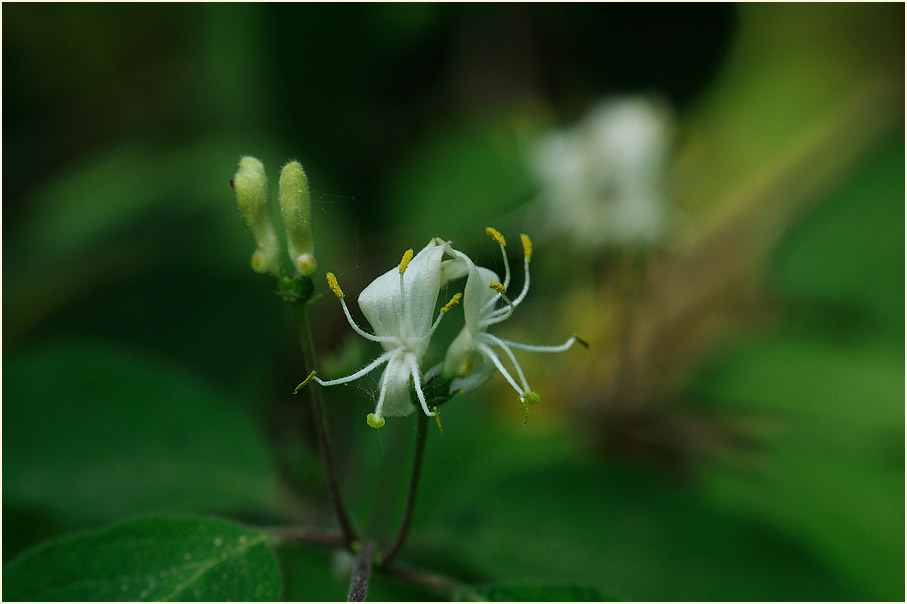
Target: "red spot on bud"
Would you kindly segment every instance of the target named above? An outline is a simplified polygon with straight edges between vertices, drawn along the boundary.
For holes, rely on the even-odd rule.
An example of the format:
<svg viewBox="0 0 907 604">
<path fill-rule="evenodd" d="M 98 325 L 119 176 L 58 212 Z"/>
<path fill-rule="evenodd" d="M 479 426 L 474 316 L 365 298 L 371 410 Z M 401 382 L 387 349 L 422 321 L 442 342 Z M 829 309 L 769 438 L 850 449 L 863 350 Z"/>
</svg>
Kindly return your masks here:
<svg viewBox="0 0 907 604">
<path fill-rule="evenodd" d="M 232 177 L 229 181 L 230 186 L 235 190 L 235 181 Z"/>
</svg>

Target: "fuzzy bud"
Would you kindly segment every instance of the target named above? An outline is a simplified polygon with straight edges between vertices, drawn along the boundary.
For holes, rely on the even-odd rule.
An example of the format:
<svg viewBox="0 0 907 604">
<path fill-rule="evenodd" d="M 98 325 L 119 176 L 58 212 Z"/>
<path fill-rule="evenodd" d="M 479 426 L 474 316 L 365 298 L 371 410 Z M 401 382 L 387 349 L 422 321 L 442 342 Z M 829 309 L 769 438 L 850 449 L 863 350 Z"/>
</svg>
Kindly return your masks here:
<svg viewBox="0 0 907 604">
<path fill-rule="evenodd" d="M 268 183 L 263 164 L 256 158 L 244 155 L 239 162 L 239 168 L 231 183 L 235 192 L 240 216 L 252 235 L 257 247 L 252 257 L 251 266 L 256 272 L 275 275 L 279 267 L 279 242 L 268 204 L 269 196 Z"/>
<path fill-rule="evenodd" d="M 293 265 L 301 275 L 311 278 L 317 267 L 314 255 L 314 241 L 311 222 L 311 204 L 307 178 L 301 165 L 294 160 L 283 166 L 279 181 L 278 199 L 287 237 L 289 255 Z"/>
</svg>

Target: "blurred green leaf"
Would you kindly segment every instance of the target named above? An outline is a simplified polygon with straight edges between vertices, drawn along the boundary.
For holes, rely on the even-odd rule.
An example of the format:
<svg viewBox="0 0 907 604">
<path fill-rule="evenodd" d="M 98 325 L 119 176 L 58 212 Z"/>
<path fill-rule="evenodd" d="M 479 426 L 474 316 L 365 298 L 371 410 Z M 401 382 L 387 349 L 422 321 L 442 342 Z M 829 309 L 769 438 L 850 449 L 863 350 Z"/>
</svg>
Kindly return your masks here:
<svg viewBox="0 0 907 604">
<path fill-rule="evenodd" d="M 529 174 L 522 144 L 533 125 L 530 119 L 515 114 L 503 119 L 478 119 L 451 127 L 435 134 L 416 149 L 410 161 L 402 167 L 397 181 L 391 190 L 393 228 L 405 240 L 418 242 L 433 235 L 455 240 L 459 245 L 484 238 L 484 226 L 529 200 L 535 189 Z"/>
<path fill-rule="evenodd" d="M 830 568 L 794 540 L 772 526 L 735 513 L 729 513 L 702 498 L 697 492 L 665 485 L 647 473 L 581 460 L 575 456 L 557 462 L 554 446 L 535 447 L 531 438 L 517 439 L 500 435 L 486 442 L 473 441 L 476 450 L 510 448 L 514 460 L 521 457 L 523 462 L 502 464 L 503 457 L 493 456 L 479 467 L 470 466 L 451 477 L 447 467 L 462 465 L 461 458 L 433 464 L 436 458 L 427 458 L 428 476 L 446 479 L 441 499 L 428 512 L 420 507 L 411 545 L 429 550 L 420 554 L 420 563 L 433 564 L 432 550 L 449 551 L 456 542 L 456 563 L 488 579 L 502 577 L 515 584 L 523 582 L 586 585 L 633 600 L 819 600 L 852 599 L 855 593 Z M 561 438 L 565 444 L 576 437 L 566 433 Z"/>
<path fill-rule="evenodd" d="M 553 602 L 620 601 L 593 588 L 569 585 L 534 585 L 530 584 L 518 585 L 501 584 L 470 587 L 457 594 L 457 599 L 463 601 L 481 601 L 496 602 L 515 601 L 536 602 L 540 601 Z"/>
<path fill-rule="evenodd" d="M 3 499 L 31 505 L 53 515 L 69 526 L 84 526 L 134 513 L 155 511 L 192 512 L 262 511 L 276 509 L 277 479 L 268 448 L 251 419 L 235 409 L 207 385 L 177 369 L 126 351 L 81 343 L 51 345 L 4 364 Z"/>
<path fill-rule="evenodd" d="M 280 594 L 280 575 L 274 555 L 270 548 L 268 534 L 221 519 L 184 517 L 147 517 L 125 521 L 101 530 L 52 541 L 29 551 L 10 563 L 3 572 L 3 597 L 7 600 L 41 601 L 274 601 Z"/>
<path fill-rule="evenodd" d="M 886 324 L 883 336 L 893 336 L 903 346 L 904 296 L 904 161 L 904 140 L 900 137 L 884 147 L 865 162 L 854 176 L 829 195 L 821 209 L 791 232 L 779 249 L 776 260 L 777 281 L 786 295 L 813 300 L 831 300 L 838 306 L 847 305 L 866 312 Z"/>
<path fill-rule="evenodd" d="M 775 524 L 840 569 L 840 574 L 862 590 L 861 599 L 901 600 L 904 594 L 904 357 L 903 353 L 904 263 L 903 139 L 896 140 L 870 157 L 805 220 L 790 231 L 778 249 L 773 267 L 775 280 L 790 309 L 778 334 L 742 343 L 703 373 L 694 395 L 724 407 L 743 408 L 770 416 L 779 428 L 767 446 L 760 465 L 748 473 L 717 471 L 709 479 L 710 496 L 726 507 Z"/>
</svg>

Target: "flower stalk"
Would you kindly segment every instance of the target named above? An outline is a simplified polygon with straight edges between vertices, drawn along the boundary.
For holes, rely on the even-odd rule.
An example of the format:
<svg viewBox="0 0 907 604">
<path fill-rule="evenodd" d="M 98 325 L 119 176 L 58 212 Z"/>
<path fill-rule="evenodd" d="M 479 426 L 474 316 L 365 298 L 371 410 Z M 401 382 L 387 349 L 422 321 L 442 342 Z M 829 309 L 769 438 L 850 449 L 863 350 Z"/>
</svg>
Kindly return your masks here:
<svg viewBox="0 0 907 604">
<path fill-rule="evenodd" d="M 389 566 L 399 553 L 403 546 L 411 523 L 423 464 L 425 445 L 427 438 L 428 416 L 424 414 L 418 414 L 416 442 L 409 485 L 401 523 L 394 541 L 389 549 L 378 562 L 379 566 Z"/>
</svg>

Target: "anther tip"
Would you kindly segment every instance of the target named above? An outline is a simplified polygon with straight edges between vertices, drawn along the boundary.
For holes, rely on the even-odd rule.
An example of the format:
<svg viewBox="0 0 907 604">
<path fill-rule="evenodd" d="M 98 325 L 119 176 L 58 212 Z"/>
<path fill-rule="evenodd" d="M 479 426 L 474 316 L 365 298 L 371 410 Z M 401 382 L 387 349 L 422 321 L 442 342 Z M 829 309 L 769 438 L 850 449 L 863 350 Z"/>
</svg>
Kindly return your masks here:
<svg viewBox="0 0 907 604">
<path fill-rule="evenodd" d="M 588 341 L 582 337 L 577 334 L 573 334 L 572 336 L 574 340 L 582 346 L 588 350 L 590 346 Z"/>
<path fill-rule="evenodd" d="M 462 297 L 462 293 L 456 293 L 446 305 L 441 308 L 441 312 L 445 313 L 452 309 L 453 307 L 457 305 Z"/>
<path fill-rule="evenodd" d="M 497 292 L 501 294 L 504 294 L 505 290 L 504 285 L 498 282 L 492 281 L 489 283 L 489 287 Z"/>
<path fill-rule="evenodd" d="M 408 266 L 413 257 L 414 251 L 411 247 L 404 254 L 401 260 L 399 267 L 399 272 L 401 275 L 404 274 Z"/>
<path fill-rule="evenodd" d="M 531 259 L 533 248 L 531 240 L 528 235 L 524 234 L 520 235 L 524 251 L 524 256 L 527 262 L 531 261 Z"/>
<path fill-rule="evenodd" d="M 385 425 L 385 420 L 383 416 L 380 416 L 370 412 L 367 416 L 367 422 L 370 427 L 377 429 L 379 429 Z"/>
<path fill-rule="evenodd" d="M 342 290 L 339 285 L 338 281 L 336 277 L 332 272 L 327 272 L 326 277 L 329 288 L 339 300 L 340 299 L 344 298 L 344 294 Z"/>
<path fill-rule="evenodd" d="M 314 369 L 306 378 L 306 379 L 302 382 L 294 389 L 293 393 L 294 395 L 305 386 L 314 378 L 316 374 L 316 372 Z"/>
<path fill-rule="evenodd" d="M 499 231 L 492 227 L 486 227 L 486 234 L 490 236 L 493 240 L 500 244 L 502 247 L 506 247 L 506 241 Z"/>
</svg>

